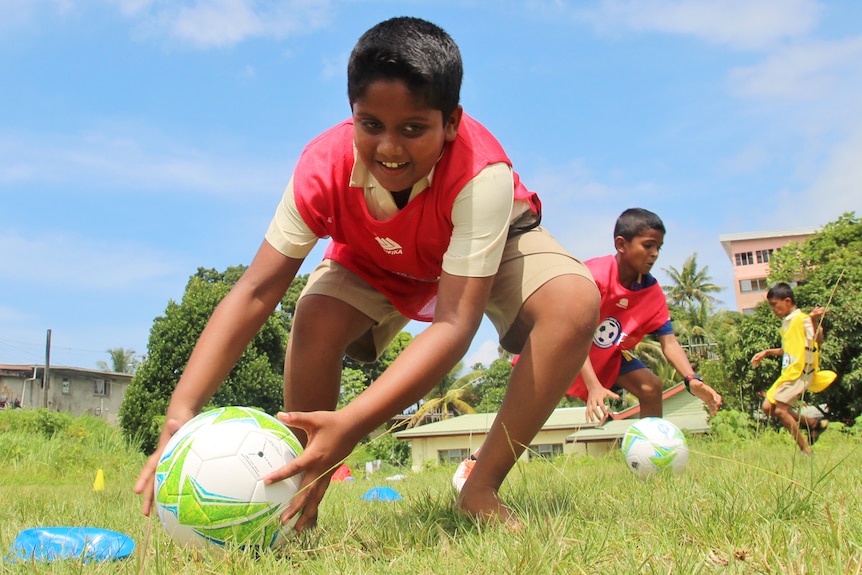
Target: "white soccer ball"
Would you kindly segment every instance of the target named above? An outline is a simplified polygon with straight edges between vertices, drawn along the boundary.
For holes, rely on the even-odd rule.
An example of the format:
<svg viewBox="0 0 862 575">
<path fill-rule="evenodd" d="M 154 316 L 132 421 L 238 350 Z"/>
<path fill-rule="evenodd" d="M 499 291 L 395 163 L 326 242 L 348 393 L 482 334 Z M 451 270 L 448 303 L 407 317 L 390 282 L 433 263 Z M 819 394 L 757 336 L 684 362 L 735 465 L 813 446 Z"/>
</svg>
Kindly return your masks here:
<svg viewBox="0 0 862 575">
<path fill-rule="evenodd" d="M 654 474 L 667 472 L 680 473 L 685 469 L 688 459 L 688 449 L 685 437 L 679 428 L 669 421 L 658 417 L 647 417 L 637 421 L 630 426 L 623 437 L 621 448 L 628 468 L 639 478 L 646 478 Z"/>
<path fill-rule="evenodd" d="M 282 545 L 294 524 L 281 526 L 280 516 L 300 487 L 301 478 L 294 477 L 265 486 L 262 478 L 294 459 L 302 452 L 301 444 L 287 427 L 272 416 L 253 408 L 230 406 L 201 413 L 181 427 L 168 442 L 157 466 L 154 489 L 156 510 L 163 526 L 177 543 L 203 550 L 233 545 L 264 548 Z"/>
</svg>

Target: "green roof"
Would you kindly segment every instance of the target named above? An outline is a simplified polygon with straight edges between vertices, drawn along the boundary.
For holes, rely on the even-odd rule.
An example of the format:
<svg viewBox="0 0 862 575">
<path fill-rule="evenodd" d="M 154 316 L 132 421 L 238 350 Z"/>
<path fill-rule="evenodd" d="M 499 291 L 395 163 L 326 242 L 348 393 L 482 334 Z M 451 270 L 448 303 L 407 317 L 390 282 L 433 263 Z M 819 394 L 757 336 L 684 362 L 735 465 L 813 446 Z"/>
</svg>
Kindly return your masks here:
<svg viewBox="0 0 862 575">
<path fill-rule="evenodd" d="M 497 413 L 482 413 L 480 414 L 467 414 L 419 426 L 394 433 L 395 438 L 406 440 L 417 437 L 422 437 L 456 435 L 466 435 L 489 432 Z M 585 408 L 580 406 L 575 408 L 559 408 L 554 410 L 545 423 L 543 430 L 568 428 L 575 429 L 585 426 L 594 426 L 596 423 L 586 423 L 585 418 Z"/>
<path fill-rule="evenodd" d="M 632 418 L 639 414 L 639 410 L 637 406 L 615 414 L 615 419 L 608 421 L 599 428 L 595 422 L 587 422 L 585 418 L 585 407 L 563 408 L 555 409 L 543 426 L 541 430 L 572 429 L 572 434 L 567 437 L 567 441 L 598 441 L 621 438 L 632 422 Z M 400 431 L 393 434 L 398 440 L 409 440 L 413 438 L 485 434 L 489 431 L 497 413 L 482 413 L 458 416 Z M 683 383 L 664 391 L 663 409 L 664 417 L 681 429 L 693 433 L 705 433 L 709 428 L 704 404 L 689 393 L 684 393 Z"/>
</svg>

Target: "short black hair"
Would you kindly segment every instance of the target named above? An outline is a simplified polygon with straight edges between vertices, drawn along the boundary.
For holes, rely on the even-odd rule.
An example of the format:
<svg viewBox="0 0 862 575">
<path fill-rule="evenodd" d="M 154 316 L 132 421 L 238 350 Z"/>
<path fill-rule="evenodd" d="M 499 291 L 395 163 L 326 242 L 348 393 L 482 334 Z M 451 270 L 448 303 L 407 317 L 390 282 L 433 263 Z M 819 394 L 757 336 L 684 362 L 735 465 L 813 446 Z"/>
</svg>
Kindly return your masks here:
<svg viewBox="0 0 862 575">
<path fill-rule="evenodd" d="M 666 233 L 665 227 L 659 216 L 648 210 L 641 208 L 630 208 L 626 210 L 617 218 L 614 229 L 614 237 L 622 236 L 626 241 L 631 241 L 637 236 L 646 230 L 650 229 L 659 231 L 664 234 Z"/>
<path fill-rule="evenodd" d="M 411 17 L 396 17 L 377 24 L 362 35 L 351 53 L 348 65 L 348 95 L 350 104 L 363 97 L 369 85 L 377 80 L 403 80 L 414 95 L 423 97 L 428 107 L 441 110 L 445 120 L 459 105 L 463 69 L 460 51 L 453 39 L 441 28 L 425 20 Z"/>
<path fill-rule="evenodd" d="M 771 287 L 768 291 L 766 295 L 767 300 L 774 299 L 779 299 L 781 300 L 789 298 L 794 305 L 795 305 L 794 291 L 788 283 L 780 282 Z"/>
</svg>

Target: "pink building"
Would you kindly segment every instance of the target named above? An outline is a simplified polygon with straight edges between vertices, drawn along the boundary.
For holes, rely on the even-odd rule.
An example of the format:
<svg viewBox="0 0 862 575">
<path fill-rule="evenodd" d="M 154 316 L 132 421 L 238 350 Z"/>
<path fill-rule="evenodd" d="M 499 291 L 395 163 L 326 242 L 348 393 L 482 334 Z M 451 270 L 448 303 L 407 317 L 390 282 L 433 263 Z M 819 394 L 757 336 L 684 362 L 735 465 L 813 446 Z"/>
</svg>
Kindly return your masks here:
<svg viewBox="0 0 862 575">
<path fill-rule="evenodd" d="M 802 242 L 821 228 L 809 227 L 811 228 L 796 228 L 776 231 L 727 234 L 720 235 L 719 239 L 734 267 L 734 289 L 737 310 L 743 313 L 752 313 L 757 304 L 765 299 L 766 292 L 770 287 L 767 283 L 770 258 L 773 252 L 792 242 Z"/>
</svg>

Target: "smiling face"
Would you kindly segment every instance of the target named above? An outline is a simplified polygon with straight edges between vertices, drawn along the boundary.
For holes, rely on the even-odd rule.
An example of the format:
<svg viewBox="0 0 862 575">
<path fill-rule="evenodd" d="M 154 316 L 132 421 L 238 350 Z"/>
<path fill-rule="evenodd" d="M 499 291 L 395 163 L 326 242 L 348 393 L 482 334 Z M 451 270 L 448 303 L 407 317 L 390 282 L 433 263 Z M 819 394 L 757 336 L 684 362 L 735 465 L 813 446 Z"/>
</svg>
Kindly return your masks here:
<svg viewBox="0 0 862 575">
<path fill-rule="evenodd" d="M 429 174 L 439 159 L 445 143 L 455 140 L 461 116 L 460 106 L 445 122 L 441 110 L 428 107 L 424 99 L 411 93 L 405 83 L 399 80 L 379 80 L 370 84 L 361 98 L 354 101 L 352 105 L 354 124 L 354 141 L 359 157 L 379 183 L 388 191 L 400 191 L 411 188 L 414 184 Z"/>
<path fill-rule="evenodd" d="M 659 230 L 651 229 L 645 229 L 629 241 L 621 236 L 615 237 L 615 244 L 617 251 L 618 266 L 620 271 L 620 281 L 626 279 L 622 276 L 632 276 L 632 280 L 638 275 L 649 273 L 658 257 L 664 238 L 664 233 Z"/>
</svg>

